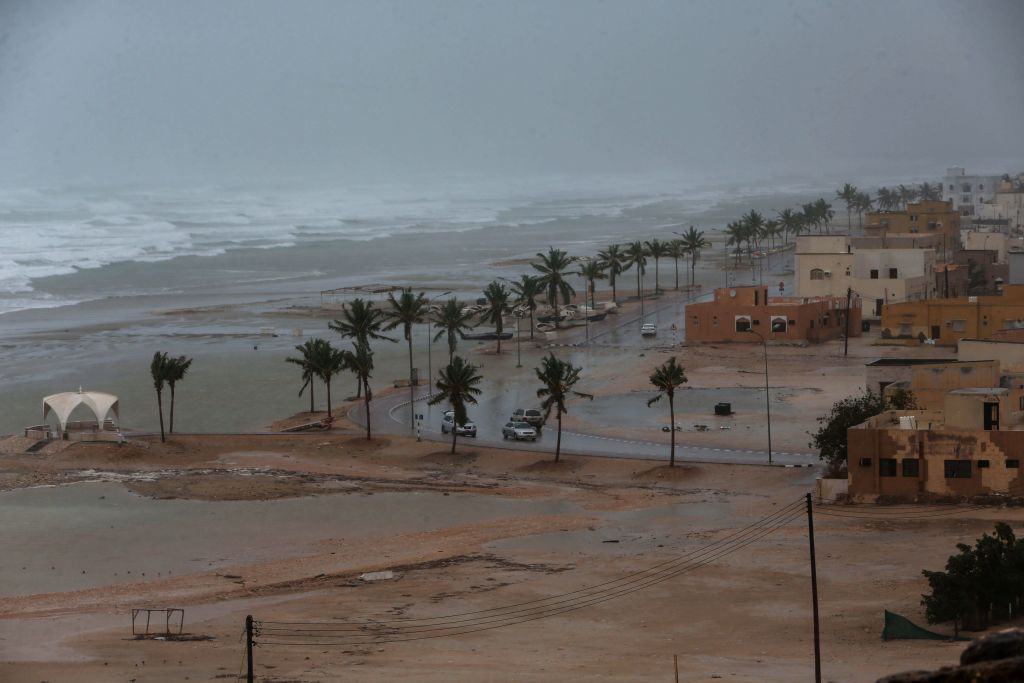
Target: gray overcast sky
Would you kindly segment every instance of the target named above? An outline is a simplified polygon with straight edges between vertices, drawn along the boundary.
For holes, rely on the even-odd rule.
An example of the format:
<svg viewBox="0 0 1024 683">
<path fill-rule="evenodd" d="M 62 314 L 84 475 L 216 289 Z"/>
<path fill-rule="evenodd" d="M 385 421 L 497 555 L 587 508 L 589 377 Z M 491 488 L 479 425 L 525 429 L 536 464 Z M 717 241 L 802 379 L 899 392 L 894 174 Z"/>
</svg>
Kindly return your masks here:
<svg viewBox="0 0 1024 683">
<path fill-rule="evenodd" d="M 29 184 L 69 181 L 220 182 L 278 178 L 395 180 L 427 174 L 481 174 L 494 177 L 554 173 L 728 172 L 737 168 L 758 172 L 935 167 L 964 164 L 985 171 L 1016 170 L 1024 156 L 1024 1 L 828 2 L 778 1 L 640 2 L 553 1 L 257 2 L 0 0 L 0 183 Z"/>
</svg>

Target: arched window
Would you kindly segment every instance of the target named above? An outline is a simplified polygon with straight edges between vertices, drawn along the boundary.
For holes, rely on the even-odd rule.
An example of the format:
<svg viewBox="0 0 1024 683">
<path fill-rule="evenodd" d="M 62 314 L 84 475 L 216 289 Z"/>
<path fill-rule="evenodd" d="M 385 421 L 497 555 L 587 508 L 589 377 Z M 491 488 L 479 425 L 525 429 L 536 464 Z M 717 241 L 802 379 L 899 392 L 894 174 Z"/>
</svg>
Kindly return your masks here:
<svg viewBox="0 0 1024 683">
<path fill-rule="evenodd" d="M 824 270 L 819 268 L 815 268 L 810 271 L 810 280 L 824 280 Z"/>
<path fill-rule="evenodd" d="M 736 332 L 743 332 L 751 329 L 751 318 L 748 316 L 735 316 L 735 328 Z"/>
</svg>

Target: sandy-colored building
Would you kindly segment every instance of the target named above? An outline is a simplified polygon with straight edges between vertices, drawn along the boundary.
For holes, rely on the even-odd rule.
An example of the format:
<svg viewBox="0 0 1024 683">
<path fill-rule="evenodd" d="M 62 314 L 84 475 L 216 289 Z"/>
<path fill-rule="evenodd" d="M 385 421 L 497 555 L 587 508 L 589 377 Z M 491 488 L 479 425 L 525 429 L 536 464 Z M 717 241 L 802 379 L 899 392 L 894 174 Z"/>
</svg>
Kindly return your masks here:
<svg viewBox="0 0 1024 683">
<path fill-rule="evenodd" d="M 1024 285 L 1006 285 L 1001 295 L 987 296 L 972 296 L 943 299 L 933 299 L 887 305 L 883 308 L 881 324 L 883 338 L 929 339 L 940 345 L 956 345 L 962 338 L 987 339 L 997 332 L 1004 330 L 1024 328 Z"/>
<path fill-rule="evenodd" d="M 810 235 L 798 237 L 794 263 L 796 295 L 802 297 L 845 296 L 848 287 L 861 299 L 861 314 L 864 319 L 880 319 L 882 306 L 888 303 L 918 300 L 936 296 L 934 272 L 935 268 L 935 252 L 931 249 L 909 248 L 880 248 L 878 239 L 867 242 L 873 246 L 855 246 L 856 242 L 845 236 Z"/>
<path fill-rule="evenodd" d="M 1008 235 L 1001 232 L 989 230 L 964 230 L 961 234 L 963 249 L 967 251 L 996 251 L 996 263 L 1007 263 L 1007 255 L 1009 251 L 1024 251 L 1024 238 Z"/>
<path fill-rule="evenodd" d="M 914 203 L 909 203 L 905 211 L 868 212 L 865 217 L 864 231 L 866 236 L 892 238 L 898 236 L 904 237 L 917 234 L 941 235 L 944 242 L 942 249 L 943 254 L 959 247 L 961 218 L 951 202 L 928 200 Z"/>
<path fill-rule="evenodd" d="M 998 191 L 994 197 L 976 206 L 979 222 L 999 224 L 1009 231 L 1019 231 L 1024 229 L 1024 192 L 1014 189 L 1009 189 L 1005 191 Z"/>
<path fill-rule="evenodd" d="M 1016 373 L 1024 373 L 1024 329 L 996 333 L 991 339 L 961 339 L 957 348 L 958 359 L 962 361 L 993 360 L 998 361 L 1003 372 Z"/>
<path fill-rule="evenodd" d="M 739 342 L 756 343 L 760 341 L 756 333 L 771 341 L 807 342 L 816 343 L 839 338 L 847 331 L 846 296 L 802 298 L 792 297 L 778 297 L 769 299 L 768 288 L 751 286 L 715 289 L 713 301 L 686 305 L 686 341 L 691 342 Z M 860 302 L 854 297 L 851 301 L 849 336 L 859 336 L 861 332 Z"/>
</svg>

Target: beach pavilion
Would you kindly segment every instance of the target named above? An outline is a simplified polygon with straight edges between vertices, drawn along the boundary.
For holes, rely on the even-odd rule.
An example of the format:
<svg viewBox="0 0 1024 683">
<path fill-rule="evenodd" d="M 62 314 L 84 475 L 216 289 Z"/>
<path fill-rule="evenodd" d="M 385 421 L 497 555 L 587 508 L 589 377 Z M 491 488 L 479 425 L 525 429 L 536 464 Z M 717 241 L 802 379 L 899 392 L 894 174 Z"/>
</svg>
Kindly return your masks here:
<svg viewBox="0 0 1024 683">
<path fill-rule="evenodd" d="M 47 420 L 52 414 L 58 422 L 61 437 L 71 440 L 121 440 L 119 425 L 119 397 L 104 392 L 83 391 L 81 386 L 77 392 L 65 392 L 46 396 L 43 400 L 43 423 L 48 425 Z M 93 414 L 95 421 L 70 421 L 72 413 L 81 406 L 88 408 Z M 116 420 L 110 418 L 112 414 Z"/>
</svg>

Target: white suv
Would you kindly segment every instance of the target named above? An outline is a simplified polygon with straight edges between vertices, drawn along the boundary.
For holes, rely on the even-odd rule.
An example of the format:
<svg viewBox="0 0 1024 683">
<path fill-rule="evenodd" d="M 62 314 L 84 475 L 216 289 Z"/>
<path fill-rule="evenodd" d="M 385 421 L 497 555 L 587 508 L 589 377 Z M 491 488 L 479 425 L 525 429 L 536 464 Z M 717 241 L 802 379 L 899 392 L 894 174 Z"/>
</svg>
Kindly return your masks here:
<svg viewBox="0 0 1024 683">
<path fill-rule="evenodd" d="M 537 432 L 532 426 L 525 422 L 516 422 L 510 421 L 503 426 L 502 431 L 502 435 L 503 439 L 507 439 L 511 438 L 518 441 L 523 439 L 535 441 L 537 437 Z"/>
</svg>

